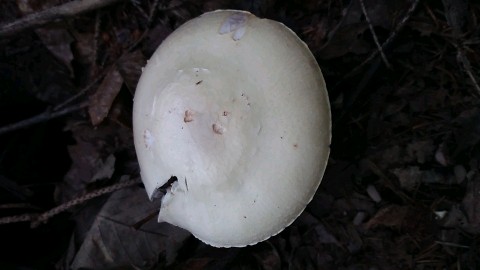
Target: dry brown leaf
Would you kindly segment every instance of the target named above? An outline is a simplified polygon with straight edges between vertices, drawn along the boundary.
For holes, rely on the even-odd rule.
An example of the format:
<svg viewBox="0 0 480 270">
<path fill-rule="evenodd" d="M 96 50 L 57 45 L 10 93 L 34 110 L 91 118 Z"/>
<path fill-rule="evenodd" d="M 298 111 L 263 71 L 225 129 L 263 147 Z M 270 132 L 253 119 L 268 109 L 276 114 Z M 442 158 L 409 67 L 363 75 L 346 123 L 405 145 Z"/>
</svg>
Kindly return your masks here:
<svg viewBox="0 0 480 270">
<path fill-rule="evenodd" d="M 92 182 L 95 181 L 103 179 L 110 179 L 112 176 L 115 170 L 115 163 L 116 159 L 114 155 L 110 154 L 104 161 L 98 162 L 100 163 L 97 170 L 93 176 L 91 180 Z"/>
<path fill-rule="evenodd" d="M 67 67 L 70 72 L 70 75 L 73 75 L 73 68 L 71 62 L 74 57 L 71 48 L 71 44 L 74 40 L 73 38 L 66 29 L 55 26 L 45 27 L 36 29 L 35 31 L 37 35 L 48 50 L 61 62 Z"/>
<path fill-rule="evenodd" d="M 379 210 L 366 224 L 366 229 L 372 229 L 381 226 L 387 227 L 395 229 L 400 229 L 404 221 L 408 214 L 409 210 L 408 206 L 390 205 Z"/>
<path fill-rule="evenodd" d="M 120 190 L 112 194 L 97 216 L 73 261 L 70 269 L 110 269 L 124 267 L 131 269 L 149 269 L 162 261 L 168 264 L 173 262 L 179 249 L 184 241 L 190 234 L 184 230 L 165 223 L 158 223 L 154 217 L 137 230 L 132 227 L 135 223 L 156 210 L 157 206 L 149 201 L 143 188 L 134 187 Z"/>
<path fill-rule="evenodd" d="M 73 54 L 70 46 L 73 41 L 73 39 L 69 33 L 64 27 L 63 25 L 50 25 L 35 29 L 35 32 L 40 39 L 50 52 L 67 67 L 73 76 L 73 69 L 71 63 L 73 59 Z M 17 5 L 20 11 L 24 14 L 30 14 L 36 12 L 58 5 L 62 1 L 56 0 L 17 0 Z"/>
<path fill-rule="evenodd" d="M 86 33 L 74 32 L 75 41 L 72 46 L 75 53 L 75 60 L 80 64 L 86 66 L 93 66 L 96 58 L 95 52 L 96 54 L 95 41 L 94 42 L 95 36 L 93 33 Z"/>
<path fill-rule="evenodd" d="M 392 170 L 393 174 L 396 175 L 399 181 L 400 185 L 403 189 L 411 191 L 412 190 L 420 184 L 421 184 L 422 180 L 423 174 L 418 166 L 410 166 L 406 168 L 396 168 Z"/>
<path fill-rule="evenodd" d="M 100 159 L 100 154 L 96 148 L 95 145 L 85 141 L 80 141 L 74 145 L 68 146 L 68 151 L 71 158 L 72 162 L 71 170 L 67 173 L 66 178 L 70 176 L 79 180 L 85 183 L 90 181 L 95 173 L 95 169 Z"/>
<path fill-rule="evenodd" d="M 90 98 L 90 102 L 88 111 L 93 125 L 97 125 L 101 123 L 106 118 L 115 99 L 120 91 L 121 87 L 123 83 L 123 79 L 121 75 L 118 70 L 115 68 L 110 70 L 102 82 L 97 90 Z"/>
<path fill-rule="evenodd" d="M 408 206 L 390 205 L 381 209 L 367 222 L 365 227 L 368 229 L 373 229 L 379 227 L 384 227 L 396 230 L 401 231 L 416 239 L 416 241 L 422 241 L 429 237 L 436 228 L 433 217 L 433 213 L 429 210 L 419 206 Z"/>
<path fill-rule="evenodd" d="M 86 192 L 86 187 L 96 179 L 108 178 L 114 172 L 116 157 L 116 153 L 123 152 L 122 155 L 129 152 L 133 157 L 133 143 L 131 129 L 121 127 L 114 123 L 102 125 L 93 130 L 90 124 L 84 122 L 80 123 L 72 121 L 67 130 L 71 132 L 76 143 L 68 146 L 69 155 L 72 163 L 62 182 L 57 185 L 56 196 L 56 201 L 60 203 L 70 200 Z M 138 166 L 135 160 L 134 166 Z M 132 171 L 136 171 L 136 167 Z M 130 173 L 130 171 L 123 173 Z"/>
<path fill-rule="evenodd" d="M 135 91 L 137 84 L 142 72 L 142 68 L 145 66 L 146 62 L 145 58 L 140 50 L 137 50 L 132 52 L 126 53 L 120 57 L 117 63 L 117 68 L 130 92 L 133 94 Z"/>
<path fill-rule="evenodd" d="M 480 233 L 480 175 L 477 174 L 474 178 L 470 180 L 467 186 L 467 193 L 464 198 L 462 203 L 469 222 L 472 229 L 476 231 L 477 234 Z"/>
</svg>

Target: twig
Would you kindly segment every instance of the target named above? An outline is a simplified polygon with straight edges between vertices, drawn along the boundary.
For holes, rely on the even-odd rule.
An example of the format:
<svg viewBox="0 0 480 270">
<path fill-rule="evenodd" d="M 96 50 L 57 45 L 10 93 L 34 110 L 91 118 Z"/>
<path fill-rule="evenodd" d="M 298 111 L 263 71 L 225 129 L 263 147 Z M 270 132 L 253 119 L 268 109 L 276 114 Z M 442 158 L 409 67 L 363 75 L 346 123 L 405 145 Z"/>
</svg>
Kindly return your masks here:
<svg viewBox="0 0 480 270">
<path fill-rule="evenodd" d="M 62 109 L 82 96 L 87 92 L 101 80 L 105 77 L 106 73 L 106 71 L 102 71 L 100 75 L 95 78 L 92 82 L 82 89 L 77 93 L 71 97 L 67 99 L 63 102 L 57 105 L 53 108 L 53 111 L 61 110 Z"/>
<path fill-rule="evenodd" d="M 469 77 L 477 92 L 477 95 L 480 95 L 480 87 L 473 73 L 472 68 L 470 62 L 467 58 L 463 52 L 460 48 L 457 48 L 457 61 L 458 61 L 462 64 L 465 71 Z"/>
<path fill-rule="evenodd" d="M 373 162 L 367 159 L 366 164 L 370 170 L 381 179 L 386 187 L 387 187 L 392 191 L 399 197 L 405 201 L 411 204 L 414 204 L 414 200 L 412 199 L 408 196 L 402 191 L 398 189 L 390 178 L 382 172 L 382 170 Z"/>
<path fill-rule="evenodd" d="M 31 224 L 32 228 L 34 228 L 45 222 L 50 218 L 75 206 L 84 202 L 100 196 L 123 188 L 137 184 L 141 182 L 140 178 L 135 178 L 130 180 L 122 182 L 103 188 L 97 190 L 86 194 L 63 204 L 52 209 L 38 216 Z"/>
<path fill-rule="evenodd" d="M 406 23 L 410 18 L 416 9 L 420 0 L 414 0 L 414 1 L 396 28 L 382 45 L 381 48 L 384 49 L 394 40 L 397 35 L 405 25 Z M 359 65 L 342 78 L 338 84 L 337 85 L 339 84 L 346 79 L 349 78 L 355 74 L 361 69 L 368 63 L 378 55 L 379 51 L 380 50 L 375 50 L 370 56 Z"/>
<path fill-rule="evenodd" d="M 67 108 L 67 106 L 82 96 L 102 79 L 103 79 L 107 71 L 102 71 L 91 83 L 82 89 L 76 94 L 57 105 L 51 109 L 32 117 L 13 124 L 2 127 L 0 127 L 0 136 L 6 133 L 25 128 L 32 126 L 32 125 L 48 121 L 55 118 L 60 117 L 75 111 L 80 110 L 88 106 L 88 102 L 84 102 L 79 104 L 74 104 Z"/>
<path fill-rule="evenodd" d="M 22 222 L 27 222 L 32 220 L 37 216 L 39 215 L 35 214 L 22 214 L 24 215 L 11 216 L 0 218 L 0 225 L 7 224 Z"/>
<path fill-rule="evenodd" d="M 40 208 L 36 206 L 26 203 L 11 203 L 9 204 L 2 204 L 0 205 L 0 209 L 31 209 L 40 210 Z"/>
<path fill-rule="evenodd" d="M 388 68 L 391 68 L 391 66 L 384 53 L 382 47 L 379 42 L 378 39 L 378 38 L 375 32 L 372 24 L 368 15 L 365 5 L 364 0 L 359 0 L 362 10 L 368 25 L 371 33 L 373 37 L 374 41 L 381 56 L 385 64 Z"/>
<path fill-rule="evenodd" d="M 144 18 L 148 20 L 149 16 L 148 15 L 145 11 L 141 6 L 139 2 L 140 1 L 134 0 L 130 0 L 130 2 L 139 12 Z"/>
<path fill-rule="evenodd" d="M 62 5 L 56 6 L 49 9 L 28 15 L 13 22 L 0 26 L 0 37 L 10 36 L 29 28 L 45 24 L 54 20 L 70 17 L 82 13 L 100 8 L 114 3 L 121 0 L 73 0 L 75 1 L 68 2 Z"/>
<path fill-rule="evenodd" d="M 328 34 L 328 40 L 317 50 L 320 51 L 327 47 L 330 43 L 333 38 L 332 38 L 337 32 L 338 31 L 349 16 L 350 11 L 354 1 L 350 1 L 350 2 L 346 8 L 344 8 L 342 17 L 336 25 Z"/>
<path fill-rule="evenodd" d="M 48 121 L 82 109 L 88 106 L 88 102 L 84 102 L 79 104 L 75 104 L 57 111 L 48 110 L 44 112 L 32 117 L 10 125 L 5 126 L 0 128 L 0 135 L 6 134 L 6 133 L 25 128 L 29 127 L 33 125 Z"/>
<path fill-rule="evenodd" d="M 93 54 L 93 59 L 92 63 L 97 63 L 98 57 L 98 48 L 100 32 L 101 20 L 100 12 L 98 11 L 96 11 L 95 17 L 94 32 L 92 50 L 93 48 L 92 56 Z"/>
<path fill-rule="evenodd" d="M 142 34 L 139 39 L 132 44 L 127 50 L 129 51 L 133 51 L 147 36 L 149 32 L 150 28 L 150 27 L 157 12 L 159 3 L 159 0 L 155 0 L 148 16 L 147 28 Z"/>
<path fill-rule="evenodd" d="M 150 11 L 148 18 L 148 25 L 150 26 L 153 21 L 154 18 L 158 10 L 159 0 L 155 0 Z"/>
<path fill-rule="evenodd" d="M 471 246 L 462 245 L 454 243 L 441 241 L 435 241 L 435 243 L 446 246 L 462 248 L 467 249 L 471 248 L 469 247 Z"/>
<path fill-rule="evenodd" d="M 14 216 L 11 216 L 0 218 L 0 224 L 6 224 L 31 221 L 31 227 L 34 228 L 48 221 L 52 217 L 61 213 L 75 206 L 102 195 L 130 186 L 137 184 L 141 182 L 140 178 L 135 178 L 130 180 L 122 182 L 103 188 L 90 192 L 58 206 L 41 214 L 26 214 Z"/>
</svg>

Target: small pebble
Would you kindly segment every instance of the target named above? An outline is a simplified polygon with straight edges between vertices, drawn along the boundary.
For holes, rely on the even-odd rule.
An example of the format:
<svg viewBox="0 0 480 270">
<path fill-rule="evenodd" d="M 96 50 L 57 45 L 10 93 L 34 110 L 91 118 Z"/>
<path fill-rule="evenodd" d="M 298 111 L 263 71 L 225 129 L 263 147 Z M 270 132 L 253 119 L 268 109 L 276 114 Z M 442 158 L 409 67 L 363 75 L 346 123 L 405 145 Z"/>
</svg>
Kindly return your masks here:
<svg viewBox="0 0 480 270">
<path fill-rule="evenodd" d="M 366 213 L 362 211 L 359 211 L 355 216 L 353 220 L 353 224 L 356 226 L 357 226 L 361 225 L 364 221 L 366 217 Z"/>
<path fill-rule="evenodd" d="M 382 199 L 380 195 L 374 185 L 369 185 L 366 190 L 368 195 L 369 195 L 371 199 L 377 203 L 378 203 L 383 200 Z"/>
</svg>

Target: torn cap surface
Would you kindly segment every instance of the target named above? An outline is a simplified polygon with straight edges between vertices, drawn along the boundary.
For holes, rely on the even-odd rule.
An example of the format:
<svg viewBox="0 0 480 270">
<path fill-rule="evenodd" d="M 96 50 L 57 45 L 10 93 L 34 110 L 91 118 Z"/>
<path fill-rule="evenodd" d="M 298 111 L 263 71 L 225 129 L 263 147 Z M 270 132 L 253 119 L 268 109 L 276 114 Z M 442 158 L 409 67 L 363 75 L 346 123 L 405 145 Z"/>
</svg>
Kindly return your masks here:
<svg viewBox="0 0 480 270">
<path fill-rule="evenodd" d="M 309 49 L 294 33 L 281 23 L 256 17 L 248 12 L 227 10 L 207 13 L 186 23 L 171 34 L 160 46 L 149 61 L 143 72 L 136 91 L 133 116 L 135 145 L 143 179 L 149 198 L 174 175 L 178 179 L 163 198 L 158 220 L 184 228 L 206 243 L 220 247 L 236 247 L 254 244 L 280 232 L 297 218 L 312 198 L 321 181 L 328 159 L 331 134 L 330 109 L 324 80 L 319 67 Z"/>
</svg>

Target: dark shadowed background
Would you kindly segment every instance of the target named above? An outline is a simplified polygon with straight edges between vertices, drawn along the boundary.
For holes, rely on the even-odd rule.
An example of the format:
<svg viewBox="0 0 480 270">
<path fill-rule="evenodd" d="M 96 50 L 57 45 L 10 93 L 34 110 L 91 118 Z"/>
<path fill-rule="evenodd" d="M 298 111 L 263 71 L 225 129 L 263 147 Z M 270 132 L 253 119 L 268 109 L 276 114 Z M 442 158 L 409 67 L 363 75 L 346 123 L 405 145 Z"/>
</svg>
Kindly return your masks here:
<svg viewBox="0 0 480 270">
<path fill-rule="evenodd" d="M 480 269 L 480 151 L 480 67 L 480 2 L 465 0 L 340 0 L 204 0 L 83 0 L 73 7 L 68 0 L 2 0 L 0 8 L 0 269 L 367 269 Z M 325 77 L 332 107 L 333 133 L 330 159 L 324 179 L 312 202 L 298 219 L 280 234 L 257 245 L 244 248 L 218 249 L 205 245 L 180 228 L 154 222 L 160 201 L 150 202 L 139 180 L 139 171 L 133 146 L 131 122 L 132 100 L 141 69 L 162 40 L 184 22 L 207 11 L 226 8 L 248 10 L 258 16 L 280 21 L 297 33 L 315 55 Z"/>
</svg>

